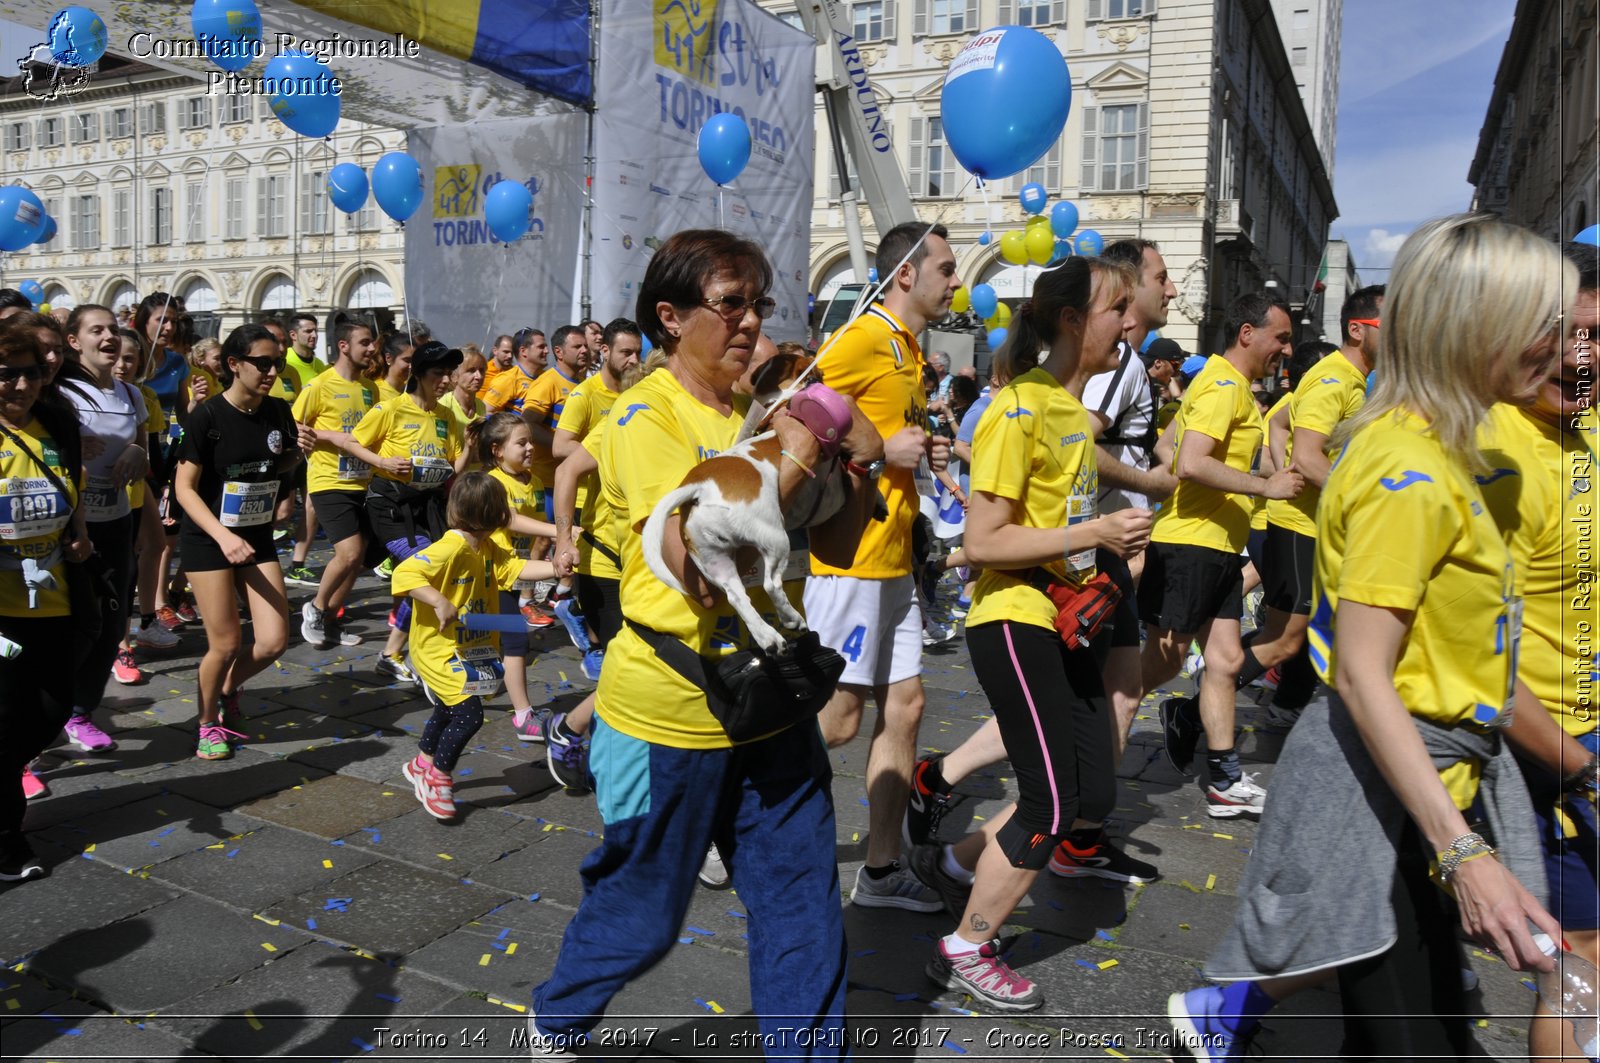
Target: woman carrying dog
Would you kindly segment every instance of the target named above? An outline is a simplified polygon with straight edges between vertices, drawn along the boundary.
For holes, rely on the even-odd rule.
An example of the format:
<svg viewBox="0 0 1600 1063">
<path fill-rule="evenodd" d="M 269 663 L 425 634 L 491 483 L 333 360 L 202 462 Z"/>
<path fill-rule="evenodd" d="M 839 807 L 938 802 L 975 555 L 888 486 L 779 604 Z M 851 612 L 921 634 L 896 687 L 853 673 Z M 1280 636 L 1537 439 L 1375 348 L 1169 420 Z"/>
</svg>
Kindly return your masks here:
<svg viewBox="0 0 1600 1063">
<path fill-rule="evenodd" d="M 750 648 L 750 636 L 724 598 L 714 594 L 687 554 L 678 513 L 668 518 L 663 546 L 664 562 L 688 593 L 672 591 L 650 572 L 638 532 L 659 502 L 701 461 L 733 446 L 749 404 L 734 391 L 774 303 L 768 295 L 773 270 L 758 246 L 724 231 L 692 230 L 673 235 L 652 258 L 640 290 L 635 318 L 651 341 L 667 353 L 667 365 L 618 398 L 601 446 L 602 489 L 622 536 L 623 628 L 608 648 L 591 735 L 591 768 L 605 828 L 603 844 L 582 864 L 586 896 L 566 931 L 552 976 L 535 990 L 530 1030 L 545 1051 L 563 1052 L 582 1042 L 621 987 L 653 966 L 673 946 L 709 843 L 715 840 L 748 911 L 752 997 L 763 1033 L 798 1057 L 835 1058 L 842 1055 L 846 966 L 828 757 L 811 719 L 736 745 L 713 714 L 706 694 L 659 658 L 640 630 L 677 640 L 703 659 Z M 813 475 L 820 444 L 799 422 L 780 414 L 772 422 L 788 459 L 779 462 L 779 497 L 789 498 Z M 859 536 L 872 492 L 857 489 L 836 526 Z M 763 590 L 751 590 L 758 608 L 771 608 Z"/>
</svg>

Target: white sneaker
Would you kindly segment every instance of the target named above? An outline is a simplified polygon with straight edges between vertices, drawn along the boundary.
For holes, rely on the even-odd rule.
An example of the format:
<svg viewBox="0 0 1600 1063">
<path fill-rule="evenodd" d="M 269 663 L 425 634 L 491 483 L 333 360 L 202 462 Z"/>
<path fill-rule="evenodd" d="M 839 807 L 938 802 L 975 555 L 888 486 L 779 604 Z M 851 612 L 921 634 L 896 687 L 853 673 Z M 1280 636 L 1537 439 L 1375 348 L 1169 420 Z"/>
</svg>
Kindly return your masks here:
<svg viewBox="0 0 1600 1063">
<path fill-rule="evenodd" d="M 1183 675 L 1198 679 L 1198 674 L 1205 668 L 1205 661 L 1202 653 L 1197 650 L 1192 650 L 1186 657 L 1183 669 Z"/>
<path fill-rule="evenodd" d="M 375 666 L 378 673 L 391 676 L 400 681 L 414 685 L 421 685 L 418 677 L 405 660 L 393 658 L 385 654 L 381 654 Z"/>
<path fill-rule="evenodd" d="M 697 876 L 702 885 L 710 889 L 718 890 L 726 888 L 730 883 L 731 879 L 719 850 L 714 842 L 709 846 L 705 859 Z"/>
<path fill-rule="evenodd" d="M 889 907 L 928 913 L 941 911 L 946 907 L 939 893 L 919 880 L 908 868 L 897 863 L 891 873 L 879 879 L 872 879 L 864 866 L 858 870 L 850 901 L 856 905 L 866 907 Z"/>
<path fill-rule="evenodd" d="M 1245 814 L 1260 816 L 1267 796 L 1267 791 L 1254 783 L 1254 774 L 1241 772 L 1241 778 L 1220 791 L 1213 785 L 1207 785 L 1206 796 L 1208 814 L 1214 818 L 1230 818 Z"/>
<path fill-rule="evenodd" d="M 162 650 L 176 648 L 182 642 L 178 635 L 163 628 L 158 624 L 152 623 L 149 627 L 139 626 L 134 629 L 130 637 L 132 644 L 137 647 Z"/>
</svg>

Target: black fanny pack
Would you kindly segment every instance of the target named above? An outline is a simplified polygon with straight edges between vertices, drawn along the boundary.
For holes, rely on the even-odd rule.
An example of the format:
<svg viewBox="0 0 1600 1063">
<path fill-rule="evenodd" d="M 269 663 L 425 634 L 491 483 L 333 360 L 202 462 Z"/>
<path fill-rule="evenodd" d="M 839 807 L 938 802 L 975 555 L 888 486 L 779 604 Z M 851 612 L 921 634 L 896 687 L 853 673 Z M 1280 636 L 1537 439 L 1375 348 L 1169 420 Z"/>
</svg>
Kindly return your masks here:
<svg viewBox="0 0 1600 1063">
<path fill-rule="evenodd" d="M 846 663 L 836 651 L 822 645 L 815 632 L 808 631 L 781 655 L 767 656 L 753 650 L 742 650 L 717 658 L 702 657 L 679 639 L 629 620 L 625 622 L 670 668 L 705 693 L 709 710 L 735 745 L 776 733 L 816 715 L 832 696 Z"/>
</svg>

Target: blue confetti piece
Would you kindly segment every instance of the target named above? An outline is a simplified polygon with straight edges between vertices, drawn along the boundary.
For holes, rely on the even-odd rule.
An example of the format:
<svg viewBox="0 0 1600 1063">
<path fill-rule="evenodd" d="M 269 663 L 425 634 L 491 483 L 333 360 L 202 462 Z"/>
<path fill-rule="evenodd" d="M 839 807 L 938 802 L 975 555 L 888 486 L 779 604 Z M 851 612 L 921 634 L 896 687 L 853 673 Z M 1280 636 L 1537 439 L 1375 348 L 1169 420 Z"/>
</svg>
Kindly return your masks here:
<svg viewBox="0 0 1600 1063">
<path fill-rule="evenodd" d="M 456 775 L 459 777 L 463 777 L 472 775 L 474 770 L 470 768 L 463 768 L 457 770 Z"/>
<path fill-rule="evenodd" d="M 694 939 L 691 937 L 679 937 L 677 940 L 678 943 L 683 944 L 692 944 Z"/>
<path fill-rule="evenodd" d="M 1097 931 L 1096 935 L 1099 939 L 1110 942 L 1114 940 L 1112 936 L 1106 931 L 1102 929 Z"/>
<path fill-rule="evenodd" d="M 76 1037 L 81 1035 L 82 1031 L 81 1029 L 74 1027 L 61 1031 L 68 1036 Z"/>
<path fill-rule="evenodd" d="M 225 857 L 231 859 L 236 857 L 239 853 L 241 849 L 235 848 L 226 853 L 225 852 Z"/>
<path fill-rule="evenodd" d="M 374 993 L 374 997 L 388 1002 L 397 1004 L 400 1003 L 402 998 L 400 996 L 382 993 Z"/>
<path fill-rule="evenodd" d="M 317 923 L 315 919 L 308 917 L 307 920 L 307 929 L 313 931 L 317 930 Z"/>
<path fill-rule="evenodd" d="M 334 846 L 342 847 L 346 843 L 342 840 L 334 840 L 330 843 Z"/>
<path fill-rule="evenodd" d="M 694 926 L 687 926 L 684 928 L 693 934 L 704 936 L 715 936 L 713 931 Z"/>
<path fill-rule="evenodd" d="M 737 919 L 749 919 L 746 913 L 737 910 L 729 909 L 726 914 Z"/>
<path fill-rule="evenodd" d="M 539 901 L 542 895 L 536 892 L 528 895 L 527 900 L 531 903 L 535 903 Z"/>
<path fill-rule="evenodd" d="M 870 807 L 868 799 L 866 797 L 862 797 L 858 799 L 860 804 L 865 807 Z"/>
<path fill-rule="evenodd" d="M 510 928 L 503 928 L 497 936 L 495 940 L 503 940 L 510 934 Z"/>
<path fill-rule="evenodd" d="M 80 854 L 81 858 L 83 859 L 92 861 L 94 858 L 92 854 L 86 852 Z"/>
<path fill-rule="evenodd" d="M 490 947 L 499 951 L 505 952 L 507 948 L 507 944 L 497 940 L 489 943 Z"/>
<path fill-rule="evenodd" d="M 943 1047 L 959 1054 L 967 1054 L 966 1050 L 955 1042 L 945 1041 L 942 1044 Z"/>
<path fill-rule="evenodd" d="M 160 842 L 152 840 L 148 843 L 150 847 L 160 848 Z"/>
<path fill-rule="evenodd" d="M 705 1000 L 700 998 L 695 998 L 695 1003 L 702 1007 L 702 1008 L 708 1012 L 712 1012 L 713 1010 L 709 1003 Z"/>
<path fill-rule="evenodd" d="M 178 829 L 175 825 L 166 828 L 159 832 L 158 833 L 157 837 L 164 837 L 170 835 Z"/>
<path fill-rule="evenodd" d="M 1075 961 L 1077 965 L 1088 969 L 1098 971 L 1099 969 L 1095 963 L 1085 959 L 1079 959 Z"/>
</svg>

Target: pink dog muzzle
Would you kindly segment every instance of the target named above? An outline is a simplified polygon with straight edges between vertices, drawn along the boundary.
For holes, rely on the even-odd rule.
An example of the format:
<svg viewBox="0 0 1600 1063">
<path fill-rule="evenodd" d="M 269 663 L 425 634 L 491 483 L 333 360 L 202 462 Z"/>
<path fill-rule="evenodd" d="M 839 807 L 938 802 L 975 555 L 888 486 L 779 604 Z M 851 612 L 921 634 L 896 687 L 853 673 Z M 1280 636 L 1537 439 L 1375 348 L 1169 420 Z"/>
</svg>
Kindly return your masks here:
<svg viewBox="0 0 1600 1063">
<path fill-rule="evenodd" d="M 849 406 L 839 394 L 821 383 L 811 383 L 792 396 L 788 404 L 788 413 L 807 427 L 820 444 L 822 459 L 830 459 L 835 456 L 853 424 L 853 417 Z"/>
</svg>

